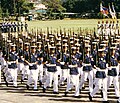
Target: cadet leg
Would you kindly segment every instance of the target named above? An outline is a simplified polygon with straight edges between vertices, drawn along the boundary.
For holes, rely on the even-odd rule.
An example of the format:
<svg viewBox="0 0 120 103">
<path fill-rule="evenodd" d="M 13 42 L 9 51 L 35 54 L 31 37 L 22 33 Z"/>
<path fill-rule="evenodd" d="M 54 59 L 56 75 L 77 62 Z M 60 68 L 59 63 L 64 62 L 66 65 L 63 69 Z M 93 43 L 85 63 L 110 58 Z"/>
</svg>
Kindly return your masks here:
<svg viewBox="0 0 120 103">
<path fill-rule="evenodd" d="M 30 69 L 30 74 L 28 76 L 27 84 L 29 87 L 32 83 L 33 79 L 31 74 L 32 74 Z"/>
<path fill-rule="evenodd" d="M 79 75 L 75 75 L 75 81 L 74 79 L 75 83 L 75 94 L 73 95 L 78 96 L 79 96 Z"/>
<path fill-rule="evenodd" d="M 48 86 L 51 86 L 53 77 L 53 73 L 52 72 L 48 72 L 47 80 L 46 81 L 44 85 L 45 90 Z"/>
<path fill-rule="evenodd" d="M 58 92 L 58 73 L 56 72 L 52 75 L 54 75 L 53 80 L 54 78 L 53 89 L 54 92 Z"/>
<path fill-rule="evenodd" d="M 43 64 L 39 65 L 38 64 L 39 74 L 39 81 L 43 82 Z"/>
<path fill-rule="evenodd" d="M 88 76 L 88 72 L 83 71 L 83 75 L 81 76 L 80 89 L 81 90 L 84 83 Z"/>
<path fill-rule="evenodd" d="M 24 80 L 27 74 L 28 77 L 30 71 L 29 70 L 29 66 L 27 65 L 25 65 L 23 69 L 23 75 L 22 79 Z"/>
<path fill-rule="evenodd" d="M 93 73 L 92 69 L 89 73 L 88 77 L 89 79 L 89 92 L 91 93 L 93 90 Z"/>
<path fill-rule="evenodd" d="M 119 87 L 118 76 L 117 76 L 113 78 L 113 82 L 115 90 L 116 97 L 119 97 Z"/>
<path fill-rule="evenodd" d="M 62 76 L 59 81 L 59 85 L 65 81 L 68 77 L 68 69 L 62 69 Z"/>
<path fill-rule="evenodd" d="M 0 84 L 1 82 L 1 64 L 0 66 Z"/>
<path fill-rule="evenodd" d="M 107 78 L 102 79 L 103 81 L 103 101 L 107 101 Z"/>
<path fill-rule="evenodd" d="M 91 93 L 90 94 L 92 98 L 98 91 L 101 87 L 102 83 L 102 79 L 96 78 L 96 82 L 95 87 Z"/>
<path fill-rule="evenodd" d="M 15 69 L 11 68 L 13 69 L 10 69 L 10 73 L 12 81 L 13 81 L 13 84 L 16 88 L 17 86 L 17 68 Z M 9 83 L 10 79 L 10 78 L 7 79 Z"/>
<path fill-rule="evenodd" d="M 73 80 L 75 80 L 73 75 L 70 75 L 70 81 L 71 82 L 67 83 L 66 93 L 67 92 L 73 87 L 75 81 Z"/>
<path fill-rule="evenodd" d="M 13 79 L 13 83 L 16 88 L 17 84 L 17 69 L 18 68 L 14 69 L 14 74 Z"/>
<path fill-rule="evenodd" d="M 55 67 L 57 68 L 57 72 L 61 79 L 62 75 L 62 71 L 60 66 Z"/>
<path fill-rule="evenodd" d="M 33 74 L 34 86 L 34 90 L 37 89 L 37 85 L 38 77 L 38 68 L 36 71 L 35 69 Z"/>
<path fill-rule="evenodd" d="M 113 76 L 108 76 L 107 85 L 108 90 L 111 85 L 113 81 Z"/>
</svg>

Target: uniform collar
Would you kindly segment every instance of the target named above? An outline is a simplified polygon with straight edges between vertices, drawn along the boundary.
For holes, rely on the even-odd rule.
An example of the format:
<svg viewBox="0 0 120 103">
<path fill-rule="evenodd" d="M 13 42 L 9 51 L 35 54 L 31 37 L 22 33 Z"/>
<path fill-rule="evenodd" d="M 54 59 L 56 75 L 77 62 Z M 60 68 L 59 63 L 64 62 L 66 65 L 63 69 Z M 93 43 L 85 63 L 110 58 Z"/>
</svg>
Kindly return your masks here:
<svg viewBox="0 0 120 103">
<path fill-rule="evenodd" d="M 103 56 L 102 58 L 101 56 L 100 60 L 104 60 Z"/>
<path fill-rule="evenodd" d="M 15 54 L 15 51 L 12 51 L 13 54 Z"/>
</svg>

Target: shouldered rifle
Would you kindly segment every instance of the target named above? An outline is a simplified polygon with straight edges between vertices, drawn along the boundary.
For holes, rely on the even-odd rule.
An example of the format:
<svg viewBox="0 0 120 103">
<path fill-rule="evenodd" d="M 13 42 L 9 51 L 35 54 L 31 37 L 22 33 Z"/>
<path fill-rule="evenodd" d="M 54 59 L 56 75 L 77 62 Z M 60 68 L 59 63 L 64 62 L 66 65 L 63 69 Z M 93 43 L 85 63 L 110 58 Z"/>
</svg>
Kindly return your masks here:
<svg viewBox="0 0 120 103">
<path fill-rule="evenodd" d="M 109 38 L 108 47 L 108 54 L 107 52 L 108 56 L 108 65 L 110 68 L 111 64 L 110 58 L 111 56 L 111 51 L 110 53 L 111 49 L 110 51 L 111 43 L 111 38 L 109 34 Z"/>
<path fill-rule="evenodd" d="M 82 41 L 83 51 L 82 49 L 83 59 L 83 64 L 85 61 L 85 34 Z"/>
<path fill-rule="evenodd" d="M 62 52 L 61 58 L 63 62 L 63 37 L 61 27 L 60 29 L 61 41 L 61 54 Z"/>
<path fill-rule="evenodd" d="M 96 56 L 96 63 L 95 63 L 98 68 L 99 59 L 99 55 L 98 51 L 99 47 L 99 43 L 97 43 L 96 46 L 96 53 L 97 51 Z"/>
<path fill-rule="evenodd" d="M 68 40 L 69 52 L 69 64 L 71 64 L 71 46 L 70 39 L 70 35 L 68 31 Z M 71 33 L 71 32 L 70 31 L 70 33 Z"/>
</svg>

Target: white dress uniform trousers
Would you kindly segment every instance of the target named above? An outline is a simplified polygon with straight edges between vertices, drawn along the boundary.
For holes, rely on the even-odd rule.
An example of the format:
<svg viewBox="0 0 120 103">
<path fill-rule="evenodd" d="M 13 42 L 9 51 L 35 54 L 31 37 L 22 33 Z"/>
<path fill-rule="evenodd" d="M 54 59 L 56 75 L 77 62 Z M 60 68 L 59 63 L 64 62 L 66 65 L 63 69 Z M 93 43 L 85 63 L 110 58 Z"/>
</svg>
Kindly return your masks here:
<svg viewBox="0 0 120 103">
<path fill-rule="evenodd" d="M 58 92 L 58 75 L 57 71 L 55 72 L 48 72 L 47 77 L 47 79 L 44 85 L 44 88 L 46 88 L 50 86 L 51 86 L 52 82 L 53 81 L 54 81 L 53 86 L 53 90 L 54 92 Z"/>
</svg>

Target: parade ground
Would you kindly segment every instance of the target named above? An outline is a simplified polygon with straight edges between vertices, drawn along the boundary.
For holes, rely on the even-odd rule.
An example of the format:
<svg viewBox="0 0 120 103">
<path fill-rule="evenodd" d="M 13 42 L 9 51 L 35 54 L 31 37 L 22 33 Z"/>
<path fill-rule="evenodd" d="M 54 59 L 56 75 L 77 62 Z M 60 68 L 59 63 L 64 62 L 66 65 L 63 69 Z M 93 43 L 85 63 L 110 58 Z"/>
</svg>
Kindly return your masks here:
<svg viewBox="0 0 120 103">
<path fill-rule="evenodd" d="M 66 31 L 67 32 L 71 27 L 72 31 L 74 27 L 74 31 L 77 33 L 78 32 L 78 28 L 82 27 L 80 28 L 83 29 L 91 30 L 89 29 L 93 30 L 95 28 L 97 31 L 97 27 L 98 21 L 102 22 L 102 21 L 106 22 L 107 21 L 109 22 L 114 20 L 112 19 L 77 19 L 69 20 L 71 19 L 67 19 L 63 20 L 57 20 L 43 21 L 27 21 L 29 28 L 30 29 L 36 29 L 34 28 L 42 29 L 43 32 L 46 32 L 47 31 L 47 27 L 49 27 L 50 30 L 51 28 L 54 34 L 54 30 L 60 29 L 60 28 L 64 29 L 65 27 Z M 120 22 L 120 19 L 118 19 L 119 20 Z"/>
<path fill-rule="evenodd" d="M 54 0 L 0 0 L 0 103 L 120 103 L 120 0 Z"/>
<path fill-rule="evenodd" d="M 88 80 L 85 84 L 85 88 L 83 89 L 82 90 L 80 94 L 80 98 L 77 98 L 73 97 L 75 91 L 74 87 L 68 94 L 66 98 L 64 94 L 64 93 L 66 90 L 66 82 L 65 85 L 59 87 L 59 94 L 53 94 L 53 87 L 46 90 L 46 93 L 43 93 L 42 87 L 38 86 L 38 91 L 34 91 L 33 88 L 33 84 L 29 91 L 26 87 L 27 80 L 25 80 L 22 84 L 20 79 L 21 75 L 19 73 L 18 78 L 18 88 L 13 87 L 12 83 L 7 87 L 5 84 L 2 74 L 2 82 L 0 85 L 0 103 L 66 103 L 102 103 L 102 101 L 103 101 L 101 96 L 100 91 L 94 97 L 92 102 L 89 101 L 89 97 L 88 92 L 89 91 L 88 84 Z M 99 20 L 97 19 L 81 19 L 77 20 L 64 20 L 40 21 L 27 21 L 28 27 L 28 28 L 31 32 L 32 28 L 35 32 L 37 27 L 38 30 L 42 29 L 42 32 L 47 32 L 47 26 L 53 34 L 54 32 L 54 31 L 61 28 L 62 30 L 65 28 L 67 32 L 70 28 L 76 32 L 78 32 L 78 28 L 90 30 L 94 30 L 94 27 L 97 31 L 97 25 L 98 21 L 102 22 L 102 19 Z M 109 103 L 116 103 L 117 101 L 117 99 L 115 97 L 115 90 L 113 85 L 112 85 L 109 90 L 108 93 L 108 99 Z M 109 22 L 113 19 L 108 19 L 108 21 Z M 105 22 L 107 19 L 103 19 Z M 39 86 L 39 83 L 38 84 Z"/>
<path fill-rule="evenodd" d="M 97 93 L 93 99 L 93 102 L 89 102 L 88 93 L 88 85 L 86 82 L 86 88 L 82 90 L 80 96 L 82 97 L 80 98 L 74 98 L 73 96 L 74 92 L 74 88 L 72 91 L 71 90 L 67 97 L 64 96 L 64 91 L 65 93 L 66 86 L 63 86 L 59 88 L 59 93 L 61 94 L 57 95 L 53 94 L 52 92 L 52 88 L 50 88 L 45 92 L 47 93 L 43 93 L 42 90 L 41 86 L 40 88 L 39 86 L 38 91 L 33 91 L 33 89 L 27 90 L 25 85 L 26 81 L 22 84 L 21 84 L 19 80 L 18 84 L 18 88 L 16 88 L 12 87 L 12 84 L 7 87 L 6 86 L 4 83 L 4 81 L 0 87 L 0 103 L 66 103 L 64 102 L 69 103 L 102 103 L 102 99 L 100 93 L 100 91 Z M 113 85 L 110 88 L 110 90 L 108 94 L 109 95 L 108 97 L 109 103 L 116 103 L 117 99 L 115 99 L 115 97 Z"/>
</svg>

